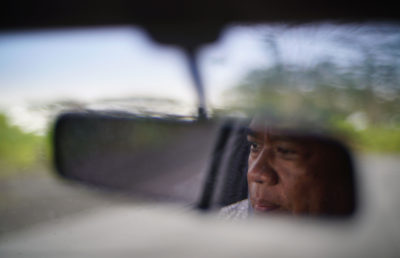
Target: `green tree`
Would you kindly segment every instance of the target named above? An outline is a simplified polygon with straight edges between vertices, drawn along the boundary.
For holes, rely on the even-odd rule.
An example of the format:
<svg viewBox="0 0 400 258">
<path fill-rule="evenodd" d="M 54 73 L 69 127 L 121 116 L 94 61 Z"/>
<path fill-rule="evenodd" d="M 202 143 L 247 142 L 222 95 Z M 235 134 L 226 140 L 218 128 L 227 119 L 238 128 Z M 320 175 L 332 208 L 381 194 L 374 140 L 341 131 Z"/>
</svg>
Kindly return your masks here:
<svg viewBox="0 0 400 258">
<path fill-rule="evenodd" d="M 28 133 L 23 132 L 19 127 L 10 125 L 4 114 L 0 114 L 0 176 L 7 176 L 19 172 L 28 170 L 37 165 L 44 157 L 44 141 L 43 137 Z"/>
</svg>

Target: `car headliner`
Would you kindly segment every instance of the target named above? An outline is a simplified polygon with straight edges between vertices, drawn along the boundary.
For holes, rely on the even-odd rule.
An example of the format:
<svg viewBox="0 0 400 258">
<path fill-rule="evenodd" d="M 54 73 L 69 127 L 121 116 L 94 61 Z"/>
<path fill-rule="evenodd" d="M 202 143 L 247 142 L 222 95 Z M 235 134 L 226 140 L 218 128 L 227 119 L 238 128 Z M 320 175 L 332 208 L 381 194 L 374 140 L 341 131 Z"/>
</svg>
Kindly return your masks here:
<svg viewBox="0 0 400 258">
<path fill-rule="evenodd" d="M 2 2 L 2 14 L 0 18 L 0 30 L 15 30 L 91 26 L 121 25 L 140 25 L 147 29 L 154 39 L 162 43 L 175 44 L 188 48 L 193 48 L 205 43 L 216 40 L 221 29 L 228 24 L 237 22 L 246 23 L 271 22 L 284 22 L 299 23 L 327 20 L 331 20 L 351 22 L 367 21 L 399 21 L 400 17 L 394 1 L 365 2 L 361 3 L 354 0 L 344 1 L 297 1 L 293 0 L 271 1 L 254 0 L 186 1 L 178 0 L 162 1 L 152 0 L 142 1 L 110 0 L 62 1 L 40 0 L 35 1 L 23 0 L 17 1 L 7 0 Z"/>
</svg>

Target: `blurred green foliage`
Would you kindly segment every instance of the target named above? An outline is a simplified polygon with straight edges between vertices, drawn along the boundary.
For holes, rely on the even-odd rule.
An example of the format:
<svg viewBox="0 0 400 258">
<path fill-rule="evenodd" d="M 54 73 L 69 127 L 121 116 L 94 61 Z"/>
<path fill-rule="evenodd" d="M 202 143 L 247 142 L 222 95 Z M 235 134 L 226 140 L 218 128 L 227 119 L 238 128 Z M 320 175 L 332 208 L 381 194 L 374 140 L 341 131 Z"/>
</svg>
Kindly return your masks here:
<svg viewBox="0 0 400 258">
<path fill-rule="evenodd" d="M 390 127 L 382 125 L 374 126 L 370 126 L 364 129 L 360 130 L 355 128 L 352 124 L 345 120 L 336 119 L 331 122 L 332 126 L 338 131 L 345 135 L 348 142 L 355 148 L 364 151 L 368 151 L 390 153 L 400 153 L 400 124 Z"/>
<path fill-rule="evenodd" d="M 289 63 L 283 60 L 278 38 L 279 34 L 270 34 L 265 37 L 266 51 L 272 53 L 273 65 L 252 70 L 234 87 L 225 93 L 225 102 L 228 109 L 253 113 L 263 111 L 269 117 L 287 120 L 295 120 L 301 123 L 318 124 L 323 125 L 340 134 L 344 134 L 351 144 L 362 150 L 382 152 L 400 152 L 400 35 L 391 31 L 371 30 L 366 30 L 365 34 L 376 33 L 380 38 L 373 45 L 368 41 L 362 41 L 352 34 L 345 34 L 331 43 L 343 49 L 351 50 L 360 57 L 344 63 L 337 62 L 334 58 L 324 57 L 317 57 L 308 65 Z"/>
<path fill-rule="evenodd" d="M 355 135 L 359 141 L 367 149 L 382 152 L 400 152 L 400 127 L 395 128 L 375 127 L 370 127 L 365 130 L 355 133 Z"/>
<path fill-rule="evenodd" d="M 282 75 L 277 74 L 276 68 L 257 71 L 253 71 L 245 80 L 228 94 L 227 102 L 232 110 L 247 110 L 250 114 L 261 110 L 271 117 L 283 120 L 291 120 L 301 124 L 318 124 L 329 127 L 334 132 L 345 135 L 351 145 L 355 146 L 359 150 L 379 152 L 393 152 L 400 153 L 400 117 L 398 112 L 400 108 L 400 86 L 393 87 L 389 97 L 380 95 L 383 90 L 377 87 L 361 87 L 353 80 L 357 78 L 351 78 L 352 74 L 346 73 L 341 74 L 339 69 L 330 64 L 327 70 L 321 72 L 321 67 L 315 67 L 307 71 L 289 70 L 281 71 Z M 335 77 L 335 83 L 319 76 L 318 72 L 325 73 L 329 70 L 331 77 Z"/>
<path fill-rule="evenodd" d="M 48 157 L 48 152 L 46 153 L 47 146 L 45 142 L 45 137 L 36 135 L 31 133 L 26 133 L 16 126 L 10 125 L 5 114 L 0 114 L 0 177 L 4 177 L 23 172 L 30 171 L 42 164 Z"/>
</svg>

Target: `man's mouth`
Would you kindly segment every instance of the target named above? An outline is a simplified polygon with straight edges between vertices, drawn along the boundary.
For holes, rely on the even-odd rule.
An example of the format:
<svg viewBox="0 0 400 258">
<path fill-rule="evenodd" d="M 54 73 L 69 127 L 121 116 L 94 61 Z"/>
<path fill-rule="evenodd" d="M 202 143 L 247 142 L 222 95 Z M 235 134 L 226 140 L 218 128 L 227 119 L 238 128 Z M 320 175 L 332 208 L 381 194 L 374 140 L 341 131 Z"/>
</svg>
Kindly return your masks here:
<svg viewBox="0 0 400 258">
<path fill-rule="evenodd" d="M 268 212 L 278 209 L 279 207 L 278 205 L 269 203 L 265 203 L 259 202 L 261 203 L 255 203 L 253 208 L 257 211 L 260 212 Z"/>
</svg>

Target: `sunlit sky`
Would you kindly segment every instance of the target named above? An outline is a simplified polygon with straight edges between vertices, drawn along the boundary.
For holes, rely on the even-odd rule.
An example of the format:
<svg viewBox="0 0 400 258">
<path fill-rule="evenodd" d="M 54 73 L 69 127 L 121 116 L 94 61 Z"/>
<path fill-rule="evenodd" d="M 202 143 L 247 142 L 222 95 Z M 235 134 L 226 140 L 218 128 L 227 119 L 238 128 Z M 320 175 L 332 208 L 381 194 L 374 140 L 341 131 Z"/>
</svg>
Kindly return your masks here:
<svg viewBox="0 0 400 258">
<path fill-rule="evenodd" d="M 61 99 L 92 100 L 98 98 L 114 98 L 126 97 L 130 95 L 146 95 L 150 94 L 155 97 L 176 97 L 182 99 L 188 99 L 193 98 L 191 91 L 187 86 L 191 83 L 190 78 L 186 72 L 184 56 L 178 49 L 157 46 L 147 38 L 145 33 L 141 29 L 123 28 L 105 28 L 99 29 L 48 31 L 11 34 L 0 36 L 0 68 L 1 102 L 12 103 L 18 101 L 34 100 L 47 101 Z"/>
<path fill-rule="evenodd" d="M 64 100 L 72 100 L 86 102 L 102 99 L 137 97 L 150 97 L 174 99 L 194 107 L 197 98 L 187 66 L 187 60 L 182 50 L 173 46 L 163 46 L 151 41 L 145 31 L 137 27 L 107 27 L 103 28 L 70 29 L 47 31 L 12 32 L 0 33 L 0 109 L 20 109 L 23 105 L 54 102 Z M 222 33 L 218 42 L 203 47 L 199 52 L 200 72 L 205 83 L 205 91 L 208 104 L 214 107 L 222 105 L 226 90 L 237 85 L 249 71 L 255 68 L 266 67 L 274 63 L 276 58 L 270 50 L 271 46 L 265 40 L 266 35 L 273 35 L 279 47 L 281 61 L 304 66 L 312 66 L 322 58 L 329 58 L 343 64 L 359 57 L 356 52 L 339 44 L 337 39 L 344 35 L 361 34 L 358 26 L 345 28 L 327 24 L 321 25 L 310 25 L 300 28 L 288 28 L 277 25 L 273 26 L 233 27 L 227 29 Z"/>
<path fill-rule="evenodd" d="M 70 30 L 22 32 L 0 34 L 0 77 L 1 93 L 0 102 L 10 104 L 16 102 L 30 100 L 78 99 L 87 100 L 99 98 L 117 98 L 129 95 L 166 97 L 193 102 L 195 98 L 191 79 L 186 66 L 185 56 L 180 49 L 172 46 L 162 46 L 151 41 L 145 31 L 136 27 L 117 27 Z M 270 64 L 275 61 L 268 50 L 268 44 L 262 39 L 267 32 L 275 34 L 285 61 L 300 61 L 304 64 L 315 62 L 317 56 L 321 57 L 337 55 L 348 55 L 343 48 L 339 48 L 331 42 L 336 29 L 327 27 L 283 31 L 283 27 L 239 27 L 228 29 L 222 34 L 219 42 L 205 47 L 199 52 L 200 64 L 207 94 L 211 102 L 215 102 L 220 90 L 236 85 L 249 70 Z"/>
</svg>

